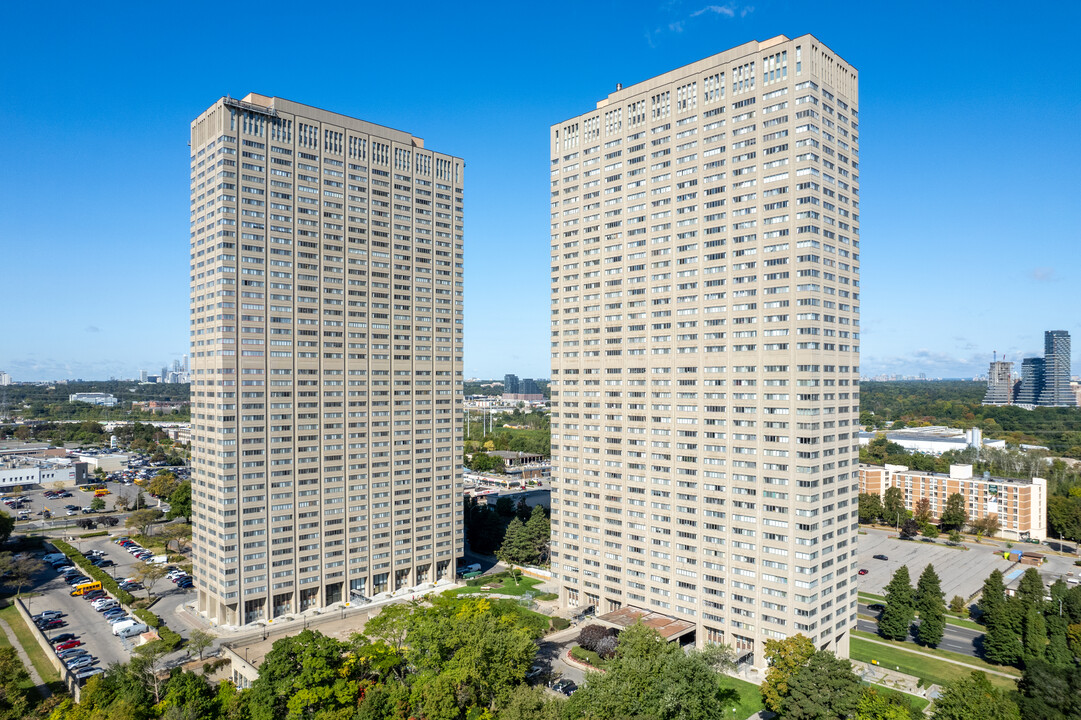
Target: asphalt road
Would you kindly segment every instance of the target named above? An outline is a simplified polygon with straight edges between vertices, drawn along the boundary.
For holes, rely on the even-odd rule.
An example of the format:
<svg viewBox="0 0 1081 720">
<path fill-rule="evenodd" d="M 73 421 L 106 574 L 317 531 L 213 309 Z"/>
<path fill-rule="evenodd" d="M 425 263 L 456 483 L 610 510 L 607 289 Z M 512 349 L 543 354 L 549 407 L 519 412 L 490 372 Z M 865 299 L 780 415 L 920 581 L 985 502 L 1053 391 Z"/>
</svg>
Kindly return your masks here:
<svg viewBox="0 0 1081 720">
<path fill-rule="evenodd" d="M 983 632 L 946 623 L 944 636 L 937 648 L 963 654 L 973 657 L 981 657 L 977 648 L 981 647 Z M 857 629 L 865 632 L 877 634 L 877 620 L 871 620 L 860 617 L 857 622 Z M 860 603 L 858 607 L 858 614 L 877 617 L 878 613 L 869 609 L 868 604 Z M 910 632 L 906 640 L 915 643 L 915 636 Z"/>
</svg>

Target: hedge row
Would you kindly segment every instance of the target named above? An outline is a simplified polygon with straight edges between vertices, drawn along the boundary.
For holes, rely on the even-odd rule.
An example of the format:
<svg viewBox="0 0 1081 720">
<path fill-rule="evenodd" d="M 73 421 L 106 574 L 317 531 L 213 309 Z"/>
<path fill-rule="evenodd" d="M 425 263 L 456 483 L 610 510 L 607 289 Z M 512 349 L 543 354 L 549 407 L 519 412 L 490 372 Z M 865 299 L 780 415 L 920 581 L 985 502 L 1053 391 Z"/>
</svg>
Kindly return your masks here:
<svg viewBox="0 0 1081 720">
<path fill-rule="evenodd" d="M 108 535 L 110 533 L 106 530 L 101 530 L 103 531 L 98 531 L 82 534 L 78 537 L 85 539 L 86 538 L 100 537 Z"/>
<path fill-rule="evenodd" d="M 54 538 L 51 543 L 88 574 L 88 576 L 102 583 L 103 587 L 109 591 L 121 604 L 130 605 L 136 599 L 130 593 L 120 588 L 116 581 L 108 573 L 92 564 L 87 558 L 66 542 Z"/>
<path fill-rule="evenodd" d="M 135 609 L 132 613 L 150 627 L 157 629 L 161 624 L 161 619 L 156 614 L 144 609 Z"/>
</svg>

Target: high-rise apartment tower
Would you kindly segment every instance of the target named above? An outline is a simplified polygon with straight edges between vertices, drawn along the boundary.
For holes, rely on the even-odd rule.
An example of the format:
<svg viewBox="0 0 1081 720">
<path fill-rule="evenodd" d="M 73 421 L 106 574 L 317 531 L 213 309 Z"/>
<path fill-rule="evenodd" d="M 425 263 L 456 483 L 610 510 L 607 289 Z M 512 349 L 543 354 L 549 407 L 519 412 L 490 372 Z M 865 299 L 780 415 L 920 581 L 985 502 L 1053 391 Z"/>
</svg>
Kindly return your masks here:
<svg viewBox="0 0 1081 720">
<path fill-rule="evenodd" d="M 191 343 L 194 572 L 200 611 L 220 624 L 246 623 L 451 577 L 462 540 L 460 505 L 463 279 L 463 160 L 426 149 L 422 140 L 407 133 L 279 98 L 250 94 L 241 101 L 225 97 L 201 114 L 191 125 Z"/>
<path fill-rule="evenodd" d="M 1069 333 L 1063 330 L 1045 331 L 1045 349 L 1043 371 L 1043 382 L 1038 402 L 1042 406 L 1059 406 L 1074 407 L 1077 403 L 1076 397 L 1070 387 L 1071 365 L 1071 339 Z"/>
<path fill-rule="evenodd" d="M 1013 390 L 1012 362 L 994 360 L 989 366 L 987 388 L 982 405 L 1006 405 L 1011 403 Z"/>
<path fill-rule="evenodd" d="M 763 667 L 765 641 L 801 633 L 845 657 L 856 613 L 859 315 L 859 170 L 858 86 L 856 70 L 810 35 L 747 43 L 631 86 L 620 86 L 593 109 L 551 127 L 553 562 L 563 604 L 611 612 L 653 611 L 690 624 L 697 643 L 728 642 L 744 661 Z"/>
</svg>

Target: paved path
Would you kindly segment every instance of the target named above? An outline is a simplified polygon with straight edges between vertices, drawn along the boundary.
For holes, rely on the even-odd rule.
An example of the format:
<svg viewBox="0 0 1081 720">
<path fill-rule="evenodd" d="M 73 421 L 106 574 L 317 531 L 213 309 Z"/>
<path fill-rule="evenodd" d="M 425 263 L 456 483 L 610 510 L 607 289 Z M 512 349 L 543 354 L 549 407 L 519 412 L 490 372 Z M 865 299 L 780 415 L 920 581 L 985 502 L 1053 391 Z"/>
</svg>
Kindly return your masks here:
<svg viewBox="0 0 1081 720">
<path fill-rule="evenodd" d="M 950 663 L 975 670 L 1008 678 L 1015 681 L 1019 679 L 1018 675 L 1006 673 L 949 659 L 944 657 L 932 654 L 906 648 L 900 648 L 908 653 Z M 868 642 L 894 648 L 900 647 L 895 644 L 872 639 L 860 636 L 859 639 Z"/>
<path fill-rule="evenodd" d="M 48 698 L 52 696 L 52 691 L 40 676 L 27 653 L 20 643 L 18 638 L 6 620 L 0 619 L 0 628 L 7 637 L 27 671 L 31 679 L 34 683 L 39 694 L 44 698 Z"/>
</svg>

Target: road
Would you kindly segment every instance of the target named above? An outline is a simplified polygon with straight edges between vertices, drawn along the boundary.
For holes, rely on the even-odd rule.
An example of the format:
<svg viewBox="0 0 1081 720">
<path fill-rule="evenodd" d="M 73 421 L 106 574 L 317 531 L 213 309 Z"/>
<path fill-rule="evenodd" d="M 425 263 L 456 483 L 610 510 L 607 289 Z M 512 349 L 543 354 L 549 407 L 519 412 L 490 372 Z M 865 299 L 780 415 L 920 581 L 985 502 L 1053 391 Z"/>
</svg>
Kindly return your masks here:
<svg viewBox="0 0 1081 720">
<path fill-rule="evenodd" d="M 973 657 L 980 658 L 979 649 L 982 645 L 983 632 L 947 623 L 945 627 L 944 636 L 937 648 L 963 654 Z M 859 617 L 857 623 L 857 629 L 865 632 L 877 634 L 877 621 Z M 878 613 L 871 610 L 867 604 L 861 602 L 858 607 L 858 614 L 877 617 Z M 915 643 L 915 638 L 910 631 L 907 638 L 909 642 Z"/>
</svg>

